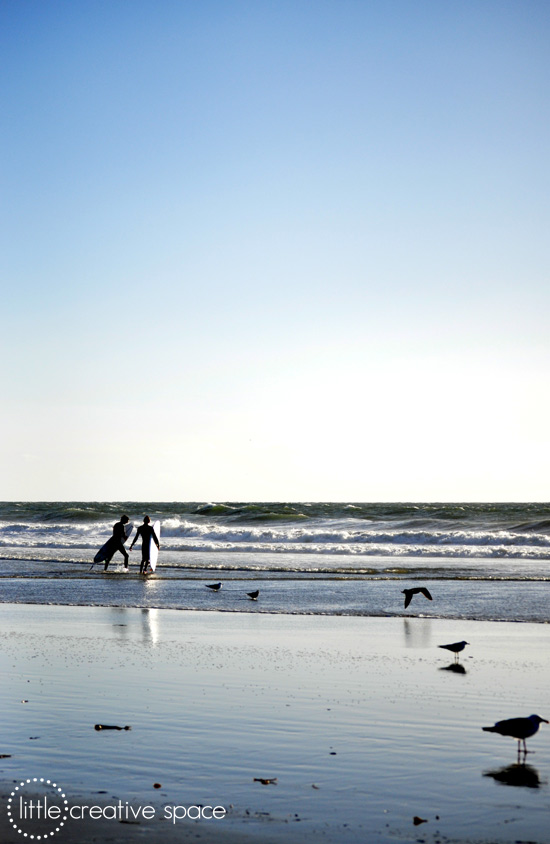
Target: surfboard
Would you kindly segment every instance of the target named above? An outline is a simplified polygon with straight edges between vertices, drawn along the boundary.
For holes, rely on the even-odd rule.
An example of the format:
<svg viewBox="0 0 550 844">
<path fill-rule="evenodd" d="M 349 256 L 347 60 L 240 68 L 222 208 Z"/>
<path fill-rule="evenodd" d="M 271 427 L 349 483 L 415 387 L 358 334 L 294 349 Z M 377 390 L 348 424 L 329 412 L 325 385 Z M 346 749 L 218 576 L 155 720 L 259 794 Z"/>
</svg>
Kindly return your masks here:
<svg viewBox="0 0 550 844">
<path fill-rule="evenodd" d="M 149 567 L 152 572 L 154 572 L 156 568 L 158 558 L 158 554 L 159 550 L 156 545 L 152 536 L 151 536 L 150 540 L 149 559 Z M 160 544 L 160 530 L 161 524 L 158 520 L 153 523 L 153 529 Z"/>
<path fill-rule="evenodd" d="M 104 544 L 96 554 L 94 558 L 94 563 L 102 562 L 111 557 L 116 549 L 116 544 L 114 541 L 114 537 L 111 536 L 109 540 Z M 133 530 L 133 522 L 129 522 L 124 526 L 125 536 L 124 544 L 127 541 Z"/>
</svg>

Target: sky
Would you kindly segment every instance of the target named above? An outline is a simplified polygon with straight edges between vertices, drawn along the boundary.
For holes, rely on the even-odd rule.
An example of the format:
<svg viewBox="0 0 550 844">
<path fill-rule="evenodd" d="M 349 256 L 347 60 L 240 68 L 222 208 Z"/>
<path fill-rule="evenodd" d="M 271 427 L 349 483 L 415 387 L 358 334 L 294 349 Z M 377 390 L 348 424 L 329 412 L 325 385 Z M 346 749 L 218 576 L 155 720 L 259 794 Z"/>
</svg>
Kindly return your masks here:
<svg viewBox="0 0 550 844">
<path fill-rule="evenodd" d="M 0 500 L 278 501 L 550 501 L 549 285 L 549 3 L 540 0 L 200 0 L 0 0 L 0 275 L 2 283 L 3 394 L 0 437 Z"/>
</svg>

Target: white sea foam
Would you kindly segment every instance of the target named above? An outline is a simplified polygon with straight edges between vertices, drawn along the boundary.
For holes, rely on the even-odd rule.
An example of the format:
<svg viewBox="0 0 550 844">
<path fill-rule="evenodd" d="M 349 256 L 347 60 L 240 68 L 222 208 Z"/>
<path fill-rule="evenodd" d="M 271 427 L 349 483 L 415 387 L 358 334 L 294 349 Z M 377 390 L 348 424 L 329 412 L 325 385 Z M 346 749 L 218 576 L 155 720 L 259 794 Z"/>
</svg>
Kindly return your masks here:
<svg viewBox="0 0 550 844">
<path fill-rule="evenodd" d="M 202 504 L 11 504 L 0 504 L 0 555 L 5 561 L 29 559 L 88 562 L 111 535 L 114 522 L 126 511 L 135 524 L 140 524 L 145 511 L 162 522 L 162 567 L 187 568 L 208 565 L 252 571 L 268 569 L 269 565 L 288 572 L 339 571 L 362 574 L 382 560 L 409 572 L 417 565 L 445 567 L 445 577 L 462 577 L 472 565 L 481 576 L 516 579 L 528 576 L 546 580 L 550 548 L 550 521 L 546 505 L 432 505 L 410 504 L 369 505 L 350 502 L 343 504 L 240 504 Z"/>
</svg>

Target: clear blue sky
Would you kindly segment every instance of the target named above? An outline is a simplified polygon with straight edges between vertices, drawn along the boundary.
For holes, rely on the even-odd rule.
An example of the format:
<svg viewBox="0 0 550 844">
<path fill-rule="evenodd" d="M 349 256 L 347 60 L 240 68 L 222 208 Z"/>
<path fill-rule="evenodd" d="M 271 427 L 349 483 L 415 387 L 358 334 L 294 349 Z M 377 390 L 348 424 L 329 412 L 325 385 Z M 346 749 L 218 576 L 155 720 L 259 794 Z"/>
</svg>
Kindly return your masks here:
<svg viewBox="0 0 550 844">
<path fill-rule="evenodd" d="M 0 499 L 285 500 L 549 500 L 550 455 L 549 340 L 549 131 L 550 5 L 543 1 L 350 0 L 192 0 L 0 0 L 1 125 L 0 155 L 3 382 Z"/>
</svg>

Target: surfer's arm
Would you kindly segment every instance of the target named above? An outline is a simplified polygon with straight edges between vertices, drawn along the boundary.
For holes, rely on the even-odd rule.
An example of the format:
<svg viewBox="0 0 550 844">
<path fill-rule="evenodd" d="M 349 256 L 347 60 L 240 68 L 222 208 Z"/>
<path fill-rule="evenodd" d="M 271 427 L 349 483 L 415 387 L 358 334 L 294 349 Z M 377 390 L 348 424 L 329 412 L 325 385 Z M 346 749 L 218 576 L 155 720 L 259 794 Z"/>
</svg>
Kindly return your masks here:
<svg viewBox="0 0 550 844">
<path fill-rule="evenodd" d="M 141 527 L 137 529 L 137 530 L 133 540 L 129 548 L 129 551 L 131 551 L 140 534 L 141 530 Z"/>
<path fill-rule="evenodd" d="M 159 541 L 154 530 L 153 529 L 152 535 L 154 540 L 157 547 L 158 548 L 160 549 L 160 546 Z"/>
</svg>

